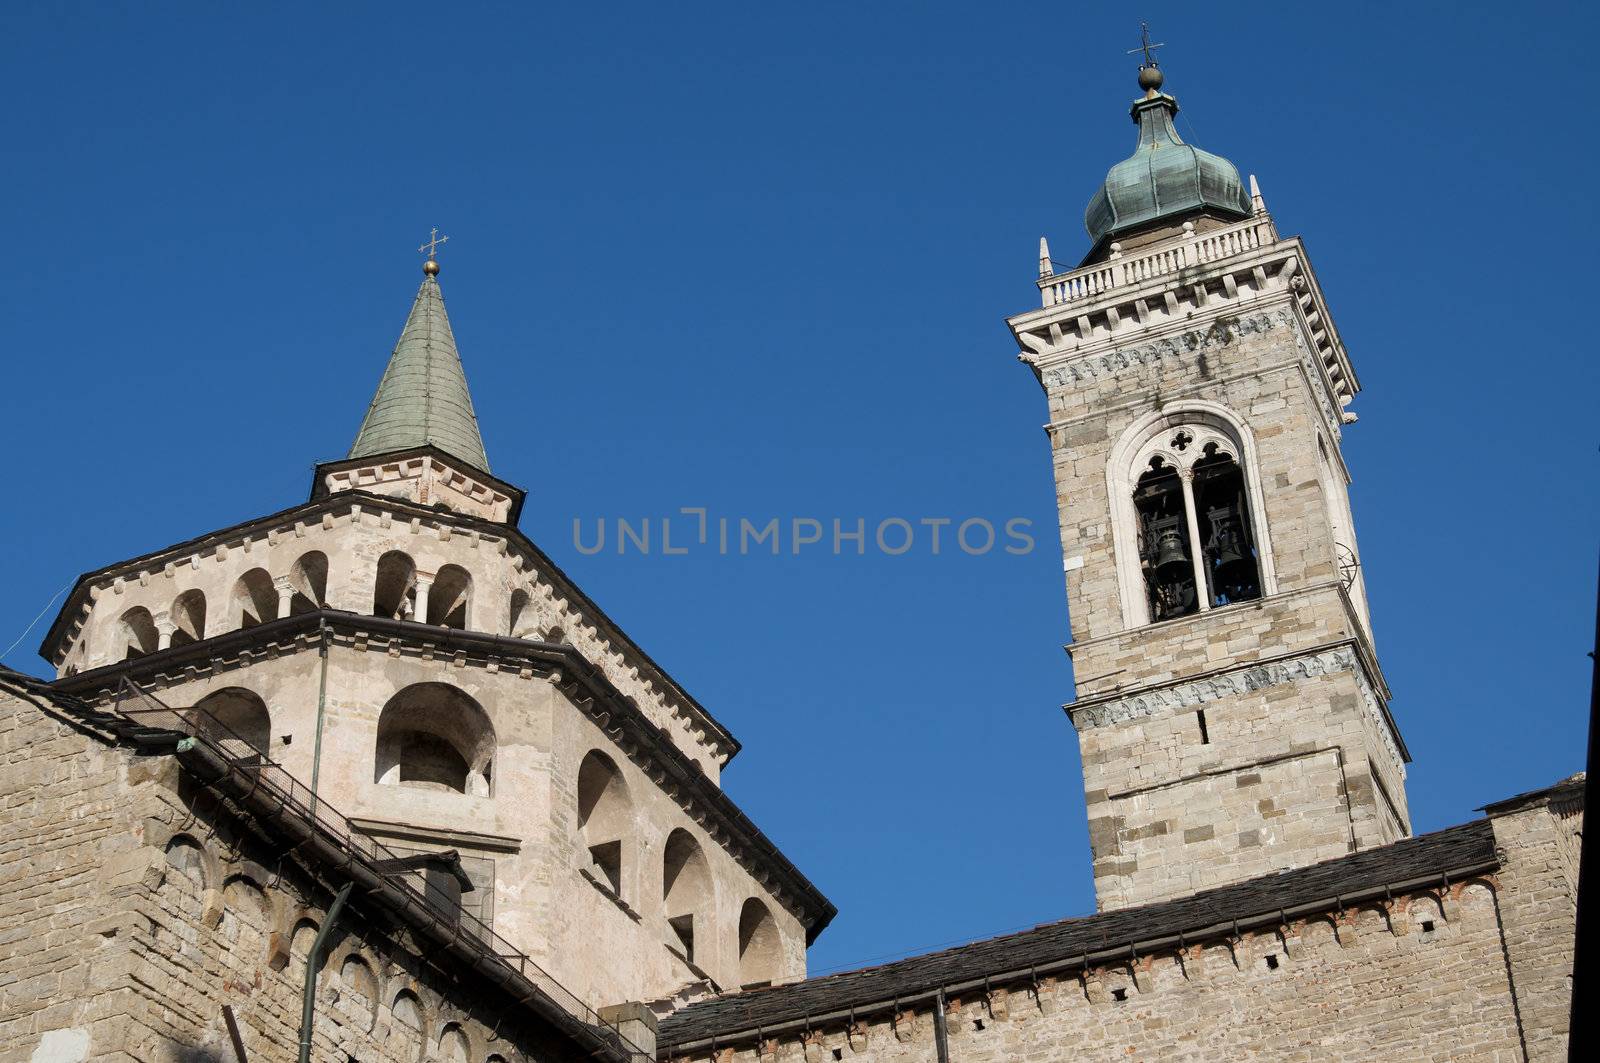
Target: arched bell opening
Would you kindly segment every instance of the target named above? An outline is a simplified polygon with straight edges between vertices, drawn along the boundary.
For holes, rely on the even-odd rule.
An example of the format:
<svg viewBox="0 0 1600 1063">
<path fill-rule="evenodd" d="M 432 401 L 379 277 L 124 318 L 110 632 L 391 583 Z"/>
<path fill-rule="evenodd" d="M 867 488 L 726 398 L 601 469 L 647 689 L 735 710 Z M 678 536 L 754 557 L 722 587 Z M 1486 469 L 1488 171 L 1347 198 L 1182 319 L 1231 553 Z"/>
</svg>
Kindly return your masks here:
<svg viewBox="0 0 1600 1063">
<path fill-rule="evenodd" d="M 1203 545 L 1204 564 L 1211 604 L 1217 606 L 1258 599 L 1262 593 L 1258 555 L 1253 539 L 1244 474 L 1238 463 L 1214 443 L 1208 443 L 1202 457 L 1193 465 L 1193 489 L 1200 539 Z"/>
<path fill-rule="evenodd" d="M 1134 492 L 1134 505 L 1137 516 L 1139 552 L 1151 619 L 1156 622 L 1197 612 L 1198 603 L 1182 481 L 1175 467 L 1160 456 L 1154 456 L 1138 479 Z"/>
</svg>

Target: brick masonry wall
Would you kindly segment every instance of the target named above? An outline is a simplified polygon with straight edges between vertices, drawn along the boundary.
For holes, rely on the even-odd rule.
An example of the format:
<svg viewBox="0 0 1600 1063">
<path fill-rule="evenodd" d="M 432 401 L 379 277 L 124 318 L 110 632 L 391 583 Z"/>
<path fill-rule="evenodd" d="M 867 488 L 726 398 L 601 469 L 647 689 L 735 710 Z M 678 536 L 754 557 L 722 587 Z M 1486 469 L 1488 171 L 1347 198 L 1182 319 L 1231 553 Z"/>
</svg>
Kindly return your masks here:
<svg viewBox="0 0 1600 1063">
<path fill-rule="evenodd" d="M 947 993 L 946 1022 L 951 1063 L 1053 1063 L 1058 1060 L 1180 1059 L 1197 1063 L 1257 1059 L 1332 1062 L 1380 1059 L 1556 1063 L 1565 1059 L 1575 916 L 1577 843 L 1582 831 L 1581 787 L 1568 783 L 1490 813 L 1502 866 L 1493 874 L 1395 894 L 1391 900 L 1305 915 L 1278 926 L 1142 955 L 1135 961 L 1031 978 L 997 970 L 989 988 Z M 663 1052 L 660 1058 L 688 1063 L 936 1063 L 935 1024 L 925 996 L 896 1012 L 890 1001 L 859 1000 L 849 1018 L 833 1015 L 779 1031 L 725 1030 L 719 1047 Z"/>
<path fill-rule="evenodd" d="M 210 798 L 190 791 L 172 758 L 133 756 L 55 720 L 6 692 L 0 692 L 0 792 L 7 828 L 0 856 L 0 1063 L 77 1063 L 84 1060 L 199 1063 L 234 1059 L 221 1008 L 233 1007 L 251 1063 L 276 1063 L 296 1058 L 304 961 L 329 896 L 295 865 L 266 851 Z M 534 1019 L 522 1016 L 472 973 L 429 965 L 404 929 L 370 923 L 358 898 L 353 900 L 321 973 L 313 1059 L 373 1063 L 417 1063 L 424 1058 L 457 1063 L 582 1058 Z"/>
</svg>

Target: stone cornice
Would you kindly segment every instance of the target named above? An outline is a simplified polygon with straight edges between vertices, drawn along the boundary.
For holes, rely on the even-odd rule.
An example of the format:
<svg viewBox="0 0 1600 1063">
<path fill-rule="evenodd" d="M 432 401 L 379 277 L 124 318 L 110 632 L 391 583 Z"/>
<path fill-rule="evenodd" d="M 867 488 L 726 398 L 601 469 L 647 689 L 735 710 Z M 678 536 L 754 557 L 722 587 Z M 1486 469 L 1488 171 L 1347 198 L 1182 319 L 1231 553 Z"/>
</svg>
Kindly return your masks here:
<svg viewBox="0 0 1600 1063">
<path fill-rule="evenodd" d="M 551 682 L 670 797 L 807 928 L 809 942 L 831 921 L 837 910 L 674 741 L 574 647 L 459 630 L 325 609 L 293 616 L 59 679 L 48 685 L 93 704 L 112 700 L 124 675 L 152 693 L 181 682 L 235 670 L 291 654 L 317 652 L 325 624 L 335 645 L 361 652 L 395 653 L 490 671 L 507 671 Z"/>
<path fill-rule="evenodd" d="M 1092 297 L 1017 315 L 1007 321 L 1022 351 L 1018 356 L 1041 376 L 1059 360 L 1130 344 L 1141 331 L 1171 326 L 1193 326 L 1220 315 L 1245 313 L 1267 296 L 1285 295 L 1297 306 L 1319 376 L 1334 394 L 1334 407 L 1343 408 L 1360 388 L 1299 238 L 1287 238 L 1201 264 L 1159 271 L 1146 279 L 1106 290 Z M 1159 247 L 1150 253 L 1161 258 Z"/>
<path fill-rule="evenodd" d="M 1214 701 L 1320 676 L 1348 672 L 1356 678 L 1363 703 L 1396 769 L 1404 776 L 1407 759 L 1392 720 L 1379 699 L 1358 641 L 1352 639 L 1327 647 L 1271 659 L 1246 663 L 1202 676 L 1178 679 L 1123 694 L 1113 693 L 1064 705 L 1075 727 L 1082 729 L 1116 725 L 1134 720 L 1185 711 Z"/>
</svg>

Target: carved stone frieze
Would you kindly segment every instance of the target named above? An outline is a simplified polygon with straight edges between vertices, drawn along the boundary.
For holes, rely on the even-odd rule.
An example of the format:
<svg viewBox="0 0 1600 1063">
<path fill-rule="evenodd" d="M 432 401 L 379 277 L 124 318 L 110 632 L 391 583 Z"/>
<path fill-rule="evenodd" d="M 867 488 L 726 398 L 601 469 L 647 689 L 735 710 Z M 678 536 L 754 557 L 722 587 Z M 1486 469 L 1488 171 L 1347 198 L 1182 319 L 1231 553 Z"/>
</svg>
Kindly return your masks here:
<svg viewBox="0 0 1600 1063">
<path fill-rule="evenodd" d="M 1349 645 L 1263 664 L 1247 665 L 1227 672 L 1082 706 L 1070 704 L 1066 707 L 1078 728 L 1100 727 L 1192 708 L 1227 697 L 1237 696 L 1309 678 L 1345 672 L 1355 675 L 1365 708 L 1397 769 L 1404 773 L 1404 763 L 1381 705 L 1355 649 Z"/>
</svg>

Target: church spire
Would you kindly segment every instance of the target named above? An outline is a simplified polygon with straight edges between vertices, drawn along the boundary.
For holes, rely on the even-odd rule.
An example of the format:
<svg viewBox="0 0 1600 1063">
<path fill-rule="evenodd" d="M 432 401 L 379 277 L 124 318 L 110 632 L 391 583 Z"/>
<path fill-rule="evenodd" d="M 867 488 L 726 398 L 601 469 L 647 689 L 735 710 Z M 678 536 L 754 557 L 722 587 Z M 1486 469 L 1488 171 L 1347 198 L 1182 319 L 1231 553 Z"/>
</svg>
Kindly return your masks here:
<svg viewBox="0 0 1600 1063">
<path fill-rule="evenodd" d="M 358 458 L 430 444 L 487 473 L 489 466 L 468 388 L 438 282 L 437 246 L 443 242 L 434 230 L 434 238 L 422 247 L 430 255 L 424 266 L 424 278 L 399 339 L 348 456 Z"/>
</svg>

